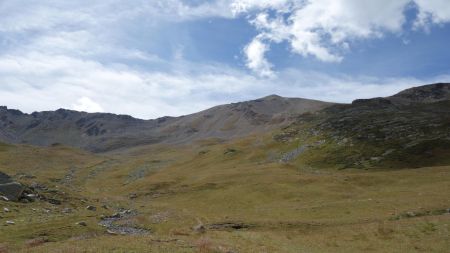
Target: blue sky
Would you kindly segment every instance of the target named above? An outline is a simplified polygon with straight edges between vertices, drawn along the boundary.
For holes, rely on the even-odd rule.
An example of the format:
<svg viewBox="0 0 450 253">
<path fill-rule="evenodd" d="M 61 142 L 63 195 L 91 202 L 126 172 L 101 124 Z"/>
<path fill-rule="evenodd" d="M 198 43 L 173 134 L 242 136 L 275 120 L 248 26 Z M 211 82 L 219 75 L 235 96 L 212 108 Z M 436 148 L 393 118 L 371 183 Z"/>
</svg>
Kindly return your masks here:
<svg viewBox="0 0 450 253">
<path fill-rule="evenodd" d="M 59 1 L 55 0 L 0 0 L 0 99 L 2 104 L 28 112 L 64 108 L 94 112 L 99 111 L 133 115 L 142 118 L 154 118 L 167 115 L 176 116 L 195 112 L 219 104 L 253 99 L 271 94 L 349 103 L 354 99 L 389 95 L 406 88 L 428 83 L 450 81 L 450 51 L 447 46 L 450 36 L 450 3 L 446 0 L 318 0 L 314 1 L 296 0 L 92 0 Z"/>
</svg>

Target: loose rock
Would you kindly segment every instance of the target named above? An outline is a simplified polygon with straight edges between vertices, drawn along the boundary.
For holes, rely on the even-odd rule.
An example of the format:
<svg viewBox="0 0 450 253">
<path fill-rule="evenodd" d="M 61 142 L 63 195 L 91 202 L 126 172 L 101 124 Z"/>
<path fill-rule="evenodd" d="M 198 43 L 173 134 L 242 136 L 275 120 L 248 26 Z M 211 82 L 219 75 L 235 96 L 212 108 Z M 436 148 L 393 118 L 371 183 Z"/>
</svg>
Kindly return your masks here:
<svg viewBox="0 0 450 253">
<path fill-rule="evenodd" d="M 87 223 L 83 221 L 79 221 L 81 222 L 77 222 L 76 225 L 83 226 L 87 226 Z"/>
<path fill-rule="evenodd" d="M 200 233 L 204 233 L 206 232 L 206 228 L 203 224 L 199 224 L 197 225 L 192 228 L 195 232 Z"/>
<path fill-rule="evenodd" d="M 95 211 L 98 209 L 94 206 L 90 206 L 90 205 L 86 207 L 87 210 L 91 211 Z"/>
</svg>

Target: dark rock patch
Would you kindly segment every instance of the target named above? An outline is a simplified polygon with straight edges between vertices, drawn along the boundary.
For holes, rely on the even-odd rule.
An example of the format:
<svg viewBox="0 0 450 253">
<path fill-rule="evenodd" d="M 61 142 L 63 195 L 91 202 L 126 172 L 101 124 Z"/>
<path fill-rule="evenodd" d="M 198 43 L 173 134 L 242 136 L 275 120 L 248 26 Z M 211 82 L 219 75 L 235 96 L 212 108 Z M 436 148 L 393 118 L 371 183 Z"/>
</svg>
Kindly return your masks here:
<svg viewBox="0 0 450 253">
<path fill-rule="evenodd" d="M 224 222 L 222 223 L 217 223 L 205 225 L 205 228 L 209 230 L 241 230 L 248 229 L 254 226 L 250 224 L 240 223 L 241 222 L 236 223 L 232 222 Z"/>
</svg>

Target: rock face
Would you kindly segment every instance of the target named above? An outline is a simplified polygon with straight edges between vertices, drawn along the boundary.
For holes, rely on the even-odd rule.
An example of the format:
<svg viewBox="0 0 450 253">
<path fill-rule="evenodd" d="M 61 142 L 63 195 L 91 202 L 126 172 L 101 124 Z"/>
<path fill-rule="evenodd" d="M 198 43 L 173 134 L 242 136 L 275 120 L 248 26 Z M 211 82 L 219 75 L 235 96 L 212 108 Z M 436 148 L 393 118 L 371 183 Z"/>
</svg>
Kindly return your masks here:
<svg viewBox="0 0 450 253">
<path fill-rule="evenodd" d="M 142 120 L 133 118 L 129 116 L 100 113 L 87 113 L 61 109 L 56 111 L 38 112 L 27 114 L 0 106 L 0 141 L 13 144 L 22 143 L 43 146 L 55 146 L 59 144 L 82 148 L 94 152 L 102 152 L 117 149 L 156 143 L 185 143 L 195 140 L 211 138 L 218 138 L 227 140 L 274 129 L 292 122 L 299 114 L 318 111 L 332 104 L 319 101 L 297 98 L 286 98 L 273 95 L 267 97 L 251 101 L 218 106 L 198 113 L 179 117 L 165 117 L 154 120 Z"/>
<path fill-rule="evenodd" d="M 8 199 L 9 200 L 14 201 L 18 201 L 22 196 L 26 188 L 22 185 L 19 183 L 12 181 L 12 180 L 9 176 L 4 173 L 0 172 L 0 195 L 2 195 Z"/>
</svg>

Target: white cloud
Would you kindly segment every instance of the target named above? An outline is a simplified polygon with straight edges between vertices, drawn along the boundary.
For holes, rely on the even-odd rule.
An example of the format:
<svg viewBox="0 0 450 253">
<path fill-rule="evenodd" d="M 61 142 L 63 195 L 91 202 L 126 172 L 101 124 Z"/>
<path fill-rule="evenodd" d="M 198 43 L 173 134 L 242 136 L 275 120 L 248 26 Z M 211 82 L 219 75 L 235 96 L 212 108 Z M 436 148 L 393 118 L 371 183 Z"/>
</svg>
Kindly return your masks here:
<svg viewBox="0 0 450 253">
<path fill-rule="evenodd" d="M 272 43 L 288 42 L 293 53 L 298 54 L 304 57 L 312 56 L 323 62 L 340 62 L 343 58 L 343 53 L 351 48 L 352 42 L 359 40 L 381 38 L 387 33 L 400 34 L 404 28 L 405 20 L 405 9 L 415 3 L 419 13 L 416 22 L 416 27 L 425 27 L 431 24 L 450 22 L 450 5 L 447 0 L 398 0 L 394 1 L 388 0 L 316 0 L 312 1 L 290 0 L 267 1 L 247 0 L 234 0 L 231 6 L 235 14 L 243 13 L 254 17 L 250 21 L 260 33 L 256 38 L 259 42 Z"/>
<path fill-rule="evenodd" d="M 378 1 L 344 0 L 317 0 L 308 2 L 302 1 L 279 1 L 273 4 L 261 4 L 256 1 L 242 0 L 235 1 L 246 7 L 238 9 L 243 12 L 254 9 L 260 11 L 251 22 L 261 33 L 259 36 L 274 42 L 289 41 L 292 51 L 305 57 L 311 55 L 322 61 L 329 62 L 338 62 L 342 60 L 339 50 L 345 49 L 351 40 L 379 37 L 385 32 L 399 32 L 405 19 L 403 13 L 404 9 L 409 0 L 402 0 L 392 1 L 388 0 Z M 270 16 L 266 13 L 267 9 L 275 10 L 275 15 Z"/>
<path fill-rule="evenodd" d="M 24 53 L 0 57 L 0 96 L 2 104 L 28 112 L 66 108 L 88 111 L 104 111 L 122 114 L 127 114 L 146 119 L 169 115 L 174 116 L 192 113 L 220 104 L 252 99 L 275 93 L 285 96 L 311 98 L 339 102 L 350 102 L 354 99 L 367 97 L 386 96 L 411 86 L 440 81 L 450 81 L 450 76 L 443 76 L 425 80 L 410 78 L 386 78 L 337 76 L 321 73 L 288 69 L 283 71 L 276 77 L 269 79 L 255 77 L 244 72 L 219 65 L 201 65 L 193 63 L 187 63 L 192 68 L 185 71 L 164 72 L 152 71 L 138 71 L 125 66 L 107 65 L 94 61 L 59 55 L 48 55 L 40 53 Z"/>
<path fill-rule="evenodd" d="M 289 8 L 292 4 L 292 1 L 286 0 L 233 0 L 230 5 L 231 8 L 234 15 L 236 15 L 243 12 L 248 12 L 257 9 L 266 9 L 270 8 L 280 10 L 278 11 L 285 10 L 289 10 Z"/>
<path fill-rule="evenodd" d="M 135 0 L 131 1 L 125 0 L 56 1 L 50 0 L 29 1 L 25 0 L 15 0 L 11 1 L 2 1 L 0 5 L 0 32 L 17 32 L 39 30 L 48 30 L 58 28 L 75 28 L 85 26 L 95 26 L 107 24 L 114 24 L 119 21 L 138 19 L 141 17 L 150 17 L 145 22 L 179 22 L 196 19 L 211 17 L 232 17 L 232 13 L 229 0 L 224 0 L 204 1 L 197 4 L 189 4 L 182 0 Z"/>
<path fill-rule="evenodd" d="M 72 109 L 74 110 L 88 112 L 104 112 L 103 108 L 97 103 L 95 102 L 91 99 L 87 97 L 80 97 L 82 98 L 78 99 L 76 103 L 72 105 Z"/>
<path fill-rule="evenodd" d="M 419 10 L 418 18 L 416 22 L 416 26 L 421 27 L 426 27 L 433 23 L 437 24 L 449 22 L 450 20 L 450 4 L 448 0 L 415 0 Z"/>
<path fill-rule="evenodd" d="M 247 58 L 247 67 L 256 72 L 259 76 L 266 77 L 273 77 L 274 75 L 272 70 L 272 66 L 265 57 L 265 54 L 269 49 L 268 45 L 264 44 L 258 37 L 245 47 L 244 51 Z"/>
<path fill-rule="evenodd" d="M 240 91 L 244 90 L 251 84 L 258 84 L 255 78 L 223 66 L 187 64 L 193 68 L 185 71 L 164 72 L 158 71 L 138 71 L 126 66 L 113 64 L 107 65 L 91 60 L 82 59 L 71 56 L 29 52 L 3 56 L 0 57 L 0 96 L 3 104 L 30 112 L 37 110 L 53 110 L 59 108 L 69 108 L 90 111 L 109 111 L 122 114 L 128 114 L 143 118 L 153 118 L 166 115 L 181 115 L 195 112 L 228 101 L 233 96 L 238 100 Z M 210 98 L 220 94 L 219 98 Z"/>
</svg>

